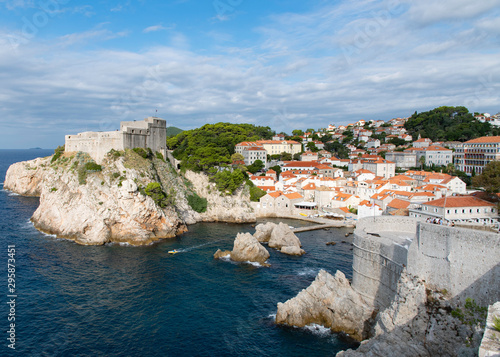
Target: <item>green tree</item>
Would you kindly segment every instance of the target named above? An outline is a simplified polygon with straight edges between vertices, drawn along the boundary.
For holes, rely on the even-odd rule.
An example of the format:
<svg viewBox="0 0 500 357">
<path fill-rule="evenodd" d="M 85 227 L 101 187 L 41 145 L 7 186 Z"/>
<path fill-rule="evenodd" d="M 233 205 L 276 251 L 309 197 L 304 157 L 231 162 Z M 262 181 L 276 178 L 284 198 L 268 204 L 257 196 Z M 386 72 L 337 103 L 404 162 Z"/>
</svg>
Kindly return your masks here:
<svg viewBox="0 0 500 357">
<path fill-rule="evenodd" d="M 254 174 L 259 171 L 263 169 L 265 167 L 264 163 L 260 160 L 256 160 L 252 165 L 248 166 L 247 170 L 253 174 Z"/>
<path fill-rule="evenodd" d="M 277 175 L 277 178 L 279 178 L 279 174 L 280 175 L 282 171 L 280 166 L 278 165 L 276 165 L 269 168 L 275 171 Z"/>
<path fill-rule="evenodd" d="M 472 182 L 474 186 L 478 187 L 482 187 L 488 194 L 492 195 L 500 192 L 500 161 L 492 161 L 486 165 L 482 173 L 472 178 Z"/>
<path fill-rule="evenodd" d="M 419 161 L 420 165 L 421 165 L 421 169 L 423 169 L 425 165 L 426 159 L 425 161 L 425 156 L 421 156 L 418 161 Z"/>
<path fill-rule="evenodd" d="M 251 201 L 256 202 L 257 202 L 261 199 L 260 198 L 266 195 L 266 192 L 263 190 L 255 186 L 251 186 L 250 189 L 250 197 Z"/>
<path fill-rule="evenodd" d="M 238 153 L 233 153 L 235 154 L 231 155 L 231 162 L 240 161 L 244 161 L 244 158 L 242 154 Z"/>
<path fill-rule="evenodd" d="M 280 156 L 280 160 L 283 161 L 291 161 L 292 159 L 292 155 L 291 153 L 283 152 L 282 152 Z"/>
<path fill-rule="evenodd" d="M 417 138 L 419 134 L 423 137 L 429 138 L 433 141 L 466 141 L 475 138 L 487 135 L 500 135 L 500 129 L 494 128 L 488 123 L 480 123 L 464 106 L 454 107 L 442 106 L 426 112 L 418 113 L 415 112 L 404 125 L 410 135 Z"/>
<path fill-rule="evenodd" d="M 245 141 L 253 141 L 261 139 L 270 139 L 275 133 L 268 127 L 263 127 L 245 124 L 216 123 L 218 124 L 207 124 L 200 128 L 192 130 L 184 131 L 173 137 L 167 139 L 167 146 L 173 150 L 173 154 L 176 159 L 181 160 L 181 167 L 188 169 L 207 172 L 213 167 L 231 163 L 231 156 L 235 151 L 235 147 L 237 143 Z"/>
<path fill-rule="evenodd" d="M 314 152 L 318 152 L 319 150 L 316 146 L 314 142 L 309 142 L 306 144 L 306 148 L 311 151 Z"/>
<path fill-rule="evenodd" d="M 245 176 L 241 170 L 237 169 L 232 172 L 225 170 L 217 172 L 211 179 L 216 185 L 219 191 L 228 194 L 232 194 L 241 186 L 245 179 Z"/>
<path fill-rule="evenodd" d="M 294 136 L 303 136 L 304 134 L 304 132 L 302 130 L 298 129 L 294 130 L 292 132 L 293 137 Z"/>
</svg>

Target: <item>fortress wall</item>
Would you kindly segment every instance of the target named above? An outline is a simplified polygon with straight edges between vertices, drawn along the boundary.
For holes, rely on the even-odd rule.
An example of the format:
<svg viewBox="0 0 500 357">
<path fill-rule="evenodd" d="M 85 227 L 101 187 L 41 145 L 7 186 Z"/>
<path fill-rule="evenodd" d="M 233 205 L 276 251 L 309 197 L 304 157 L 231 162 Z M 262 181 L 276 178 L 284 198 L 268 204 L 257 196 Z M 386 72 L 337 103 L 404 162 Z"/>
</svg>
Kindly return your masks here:
<svg viewBox="0 0 500 357">
<path fill-rule="evenodd" d="M 397 284 L 407 259 L 407 250 L 403 247 L 390 243 L 379 241 L 375 238 L 355 236 L 353 251 L 353 276 L 352 285 L 353 289 L 363 296 L 370 304 L 382 310 L 389 306 L 397 291 Z"/>
<path fill-rule="evenodd" d="M 482 305 L 491 304 L 500 300 L 500 235 L 476 230 L 456 228 L 423 223 L 418 225 L 416 238 L 410 248 L 408 258 L 408 272 L 420 277 L 437 289 L 441 290 L 446 289 L 452 297 L 456 297 L 463 301 L 467 298 L 472 298 Z"/>
<path fill-rule="evenodd" d="M 127 128 L 127 132 L 124 132 L 123 139 L 123 144 L 124 148 L 132 149 L 140 147 L 141 148 L 147 148 L 147 129 L 135 129 Z"/>
<path fill-rule="evenodd" d="M 100 164 L 106 155 L 111 149 L 120 150 L 124 150 L 123 143 L 123 133 L 118 131 L 112 132 L 87 132 L 76 135 L 66 135 L 65 140 L 65 151 L 70 152 L 76 152 L 81 151 L 89 154 L 96 162 Z"/>
<path fill-rule="evenodd" d="M 379 216 L 375 218 L 369 217 L 359 220 L 354 234 L 353 261 L 353 275 L 352 288 L 363 296 L 366 300 L 377 308 L 382 309 L 389 306 L 397 290 L 397 284 L 402 271 L 407 262 L 408 245 L 414 236 L 417 223 L 415 219 L 408 217 Z M 369 233 L 380 234 L 379 238 Z"/>
<path fill-rule="evenodd" d="M 133 149 L 137 147 L 146 148 L 150 148 L 154 152 L 161 152 L 166 158 L 166 121 L 162 119 L 152 117 L 148 117 L 142 121 L 121 122 L 120 127 L 120 131 L 100 132 L 86 132 L 75 135 L 65 135 L 65 151 L 70 152 L 76 152 L 80 151 L 88 153 L 97 163 L 101 164 L 106 154 L 111 150 L 123 150 L 127 148 Z"/>
<path fill-rule="evenodd" d="M 380 309 L 387 307 L 396 293 L 397 283 L 404 267 L 407 267 L 407 272 L 426 281 L 429 286 L 438 290 L 447 290 L 450 297 L 463 301 L 467 298 L 474 298 L 479 305 L 486 305 L 500 300 L 500 235 L 495 233 L 422 223 L 411 217 L 401 217 L 381 216 L 361 219 L 358 223 L 355 233 L 353 253 L 353 274 L 352 287 L 370 303 Z M 369 233 L 379 234 L 379 237 Z"/>
</svg>

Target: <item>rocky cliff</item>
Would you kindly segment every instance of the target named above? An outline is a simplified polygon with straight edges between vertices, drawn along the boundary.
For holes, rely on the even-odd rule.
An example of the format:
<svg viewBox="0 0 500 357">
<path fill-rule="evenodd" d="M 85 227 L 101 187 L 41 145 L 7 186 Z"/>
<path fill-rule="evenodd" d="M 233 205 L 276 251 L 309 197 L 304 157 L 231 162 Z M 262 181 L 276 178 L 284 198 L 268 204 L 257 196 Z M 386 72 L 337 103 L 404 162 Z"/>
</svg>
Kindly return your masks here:
<svg viewBox="0 0 500 357">
<path fill-rule="evenodd" d="M 137 245 L 147 244 L 158 239 L 173 237 L 186 231 L 186 225 L 202 221 L 219 221 L 240 222 L 251 221 L 255 219 L 247 209 L 250 201 L 241 188 L 237 196 L 221 197 L 216 190 L 206 192 L 198 187 L 202 185 L 210 186 L 207 178 L 200 174 L 186 174 L 194 179 L 193 183 L 179 175 L 171 166 L 160 157 L 152 156 L 145 158 L 131 150 L 108 154 L 101 167 L 95 165 L 87 154 L 79 153 L 66 153 L 54 159 L 50 157 L 14 164 L 8 169 L 3 188 L 22 195 L 40 196 L 40 205 L 34 214 L 32 220 L 36 228 L 44 232 L 73 240 L 80 244 L 95 245 L 111 242 L 121 242 Z M 194 211 L 188 203 L 187 196 L 200 191 L 200 196 L 207 198 L 208 204 L 207 212 L 201 214 Z"/>
<path fill-rule="evenodd" d="M 196 221 L 213 222 L 226 222 L 237 223 L 256 222 L 256 216 L 250 204 L 249 193 L 246 188 L 237 190 L 233 196 L 228 196 L 220 195 L 214 183 L 211 183 L 206 175 L 189 171 L 185 173 L 186 180 L 187 178 L 192 185 L 192 188 L 198 195 L 207 199 L 207 211 L 203 213 L 199 213 L 193 216 Z"/>
<path fill-rule="evenodd" d="M 373 357 L 410 357 L 453 356 L 476 356 L 481 337 L 482 330 L 479 323 L 464 323 L 460 319 L 453 316 L 452 311 L 457 311 L 441 292 L 432 291 L 427 288 L 424 281 L 404 272 L 398 283 L 397 294 L 390 306 L 378 315 L 372 332 L 374 337 L 361 343 L 360 347 L 356 351 L 350 350 L 337 353 L 338 357 L 368 356 Z"/>
</svg>

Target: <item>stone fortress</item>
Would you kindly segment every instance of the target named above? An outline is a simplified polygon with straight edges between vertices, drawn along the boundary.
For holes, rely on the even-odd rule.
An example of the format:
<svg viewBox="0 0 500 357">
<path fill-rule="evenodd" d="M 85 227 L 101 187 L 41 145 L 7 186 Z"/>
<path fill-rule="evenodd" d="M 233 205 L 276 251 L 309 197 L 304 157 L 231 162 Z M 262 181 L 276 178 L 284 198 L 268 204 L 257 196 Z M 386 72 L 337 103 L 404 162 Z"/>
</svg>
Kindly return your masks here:
<svg viewBox="0 0 500 357">
<path fill-rule="evenodd" d="M 161 152 L 166 158 L 166 120 L 155 117 L 149 117 L 141 121 L 124 121 L 120 123 L 120 130 L 104 132 L 85 132 L 74 135 L 65 135 L 65 152 L 76 152 L 81 151 L 89 154 L 98 164 L 102 163 L 105 156 L 112 149 L 121 151 L 138 147 L 145 148 L 149 148 L 154 152 Z"/>
</svg>

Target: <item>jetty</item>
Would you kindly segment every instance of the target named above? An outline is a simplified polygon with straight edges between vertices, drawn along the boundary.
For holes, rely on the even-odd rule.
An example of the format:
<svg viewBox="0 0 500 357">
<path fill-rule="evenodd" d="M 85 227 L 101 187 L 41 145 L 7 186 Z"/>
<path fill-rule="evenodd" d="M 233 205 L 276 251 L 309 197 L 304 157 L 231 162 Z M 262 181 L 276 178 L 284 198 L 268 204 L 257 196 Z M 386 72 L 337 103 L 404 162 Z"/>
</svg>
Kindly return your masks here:
<svg viewBox="0 0 500 357">
<path fill-rule="evenodd" d="M 292 229 L 293 233 L 297 233 L 309 231 L 332 228 L 347 227 L 355 227 L 355 225 L 341 221 L 329 221 L 331 222 L 322 223 L 322 224 L 304 227 L 301 227 Z"/>
</svg>

